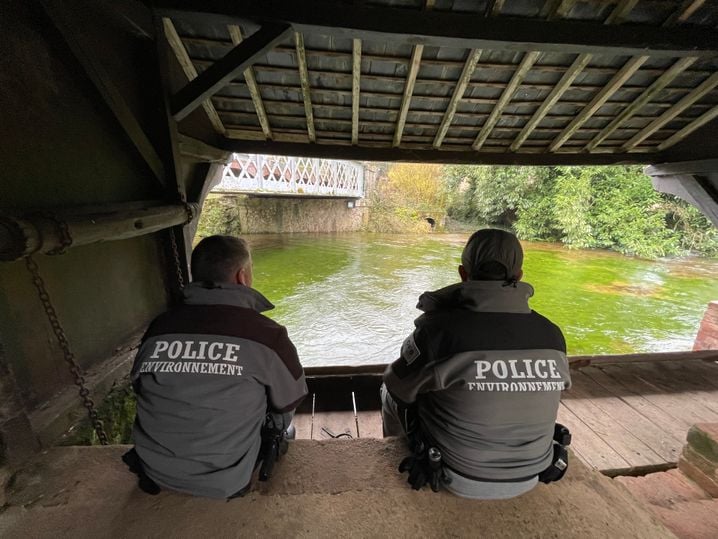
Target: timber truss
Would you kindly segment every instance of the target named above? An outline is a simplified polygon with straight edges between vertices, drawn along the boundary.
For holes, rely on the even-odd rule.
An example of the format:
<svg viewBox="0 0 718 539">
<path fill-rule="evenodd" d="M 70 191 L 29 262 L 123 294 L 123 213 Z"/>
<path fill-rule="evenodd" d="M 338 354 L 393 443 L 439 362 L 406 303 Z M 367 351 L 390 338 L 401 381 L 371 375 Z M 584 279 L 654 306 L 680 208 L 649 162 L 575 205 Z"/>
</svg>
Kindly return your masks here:
<svg viewBox="0 0 718 539">
<path fill-rule="evenodd" d="M 200 108 L 217 135 L 211 145 L 225 151 L 382 160 L 543 164 L 604 164 L 622 162 L 658 162 L 711 157 L 718 147 L 714 137 L 718 127 L 718 5 L 704 0 L 673 1 L 657 0 L 400 0 L 331 1 L 325 0 L 269 0 L 236 2 L 225 0 L 156 0 L 153 4 L 162 21 L 166 39 L 189 82 L 171 97 L 171 114 L 180 122 Z"/>
</svg>

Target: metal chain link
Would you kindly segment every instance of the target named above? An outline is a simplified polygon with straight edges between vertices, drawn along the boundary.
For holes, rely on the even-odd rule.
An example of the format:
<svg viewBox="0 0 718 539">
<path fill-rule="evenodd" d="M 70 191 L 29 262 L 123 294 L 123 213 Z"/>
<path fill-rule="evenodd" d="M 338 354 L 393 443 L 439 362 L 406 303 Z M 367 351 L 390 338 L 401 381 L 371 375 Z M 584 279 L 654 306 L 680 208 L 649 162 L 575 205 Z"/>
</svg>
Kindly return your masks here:
<svg viewBox="0 0 718 539">
<path fill-rule="evenodd" d="M 170 241 L 175 268 L 178 286 L 181 291 L 185 287 L 185 283 L 184 276 L 182 269 L 182 265 L 177 240 L 175 234 L 175 230 L 174 228 L 169 231 Z"/>
<path fill-rule="evenodd" d="M 70 366 L 70 371 L 74 377 L 74 382 L 79 388 L 79 394 L 86 409 L 94 430 L 101 444 L 108 445 L 109 441 L 102 422 L 99 417 L 85 380 L 81 366 L 76 361 L 68 340 L 51 301 L 44 282 L 40 275 L 38 266 L 31 256 L 27 256 L 25 260 L 26 266 L 32 277 L 32 281 L 38 292 L 39 297 L 62 352 L 65 360 Z"/>
</svg>

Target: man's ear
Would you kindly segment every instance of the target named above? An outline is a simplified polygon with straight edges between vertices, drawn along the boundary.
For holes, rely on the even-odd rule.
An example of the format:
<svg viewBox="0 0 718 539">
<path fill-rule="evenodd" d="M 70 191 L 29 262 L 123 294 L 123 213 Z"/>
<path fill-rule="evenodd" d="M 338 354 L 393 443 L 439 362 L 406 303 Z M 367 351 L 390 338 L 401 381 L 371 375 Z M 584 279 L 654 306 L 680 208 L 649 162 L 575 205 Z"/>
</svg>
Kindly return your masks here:
<svg viewBox="0 0 718 539">
<path fill-rule="evenodd" d="M 459 265 L 458 270 L 460 277 L 462 282 L 466 282 L 468 279 L 468 274 L 466 270 L 463 265 Z"/>
<path fill-rule="evenodd" d="M 251 277 L 249 273 L 245 268 L 241 268 L 236 274 L 236 283 L 246 286 L 251 286 Z"/>
<path fill-rule="evenodd" d="M 516 281 L 520 281 L 522 279 L 523 275 L 523 271 L 521 268 L 516 276 Z"/>
</svg>

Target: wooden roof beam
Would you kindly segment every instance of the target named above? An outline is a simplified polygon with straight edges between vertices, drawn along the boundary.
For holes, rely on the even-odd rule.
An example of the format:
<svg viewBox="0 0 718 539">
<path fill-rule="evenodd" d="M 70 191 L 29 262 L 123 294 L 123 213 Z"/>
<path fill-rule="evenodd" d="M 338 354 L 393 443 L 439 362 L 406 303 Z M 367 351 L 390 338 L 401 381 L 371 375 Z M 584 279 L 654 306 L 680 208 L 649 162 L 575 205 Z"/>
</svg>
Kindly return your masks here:
<svg viewBox="0 0 718 539">
<path fill-rule="evenodd" d="M 547 20 L 554 20 L 558 18 L 565 18 L 577 2 L 577 0 L 561 0 L 554 5 L 551 11 L 547 16 Z"/>
<path fill-rule="evenodd" d="M 433 142 L 433 147 L 438 149 L 441 145 L 455 114 L 459 102 L 463 96 L 469 81 L 476 67 L 482 51 L 477 49 L 470 50 L 462 71 L 455 87 L 453 93 Z"/>
<path fill-rule="evenodd" d="M 401 142 L 402 135 L 410 105 L 413 92 L 418 73 L 423 52 L 423 45 L 415 45 L 412 51 L 412 55 L 406 79 L 399 115 L 397 121 L 394 135 L 393 146 L 398 147 Z"/>
<path fill-rule="evenodd" d="M 563 94 L 571 85 L 575 79 L 592 59 L 592 55 L 588 54 L 580 54 L 566 72 L 531 118 L 526 124 L 523 129 L 511 145 L 511 151 L 517 151 L 547 114 L 552 107 L 556 104 Z"/>
<path fill-rule="evenodd" d="M 718 86 L 718 72 L 715 73 L 668 110 L 638 133 L 621 148 L 626 151 L 629 151 L 658 130 L 663 126 L 674 119 L 696 102 Z"/>
<path fill-rule="evenodd" d="M 626 17 L 635 7 L 638 3 L 639 0 L 619 0 L 619 1 L 610 14 L 604 22 L 604 24 L 620 24 Z"/>
<path fill-rule="evenodd" d="M 272 132 L 262 99 L 261 94 L 256 79 L 253 68 L 249 67 L 244 72 L 244 76 L 246 84 L 255 107 L 256 113 L 266 139 L 272 139 Z M 236 25 L 228 25 L 228 30 L 233 43 L 235 46 L 240 44 L 243 39 L 240 27 Z"/>
<path fill-rule="evenodd" d="M 166 38 L 189 82 L 199 76 L 192 60 L 189 56 L 171 20 L 163 17 L 162 22 Z M 225 129 L 210 99 L 203 101 L 202 106 L 211 124 L 218 133 L 224 135 Z"/>
<path fill-rule="evenodd" d="M 548 149 L 549 152 L 554 152 L 562 146 L 600 107 L 604 105 L 613 94 L 648 60 L 648 56 L 639 56 L 631 59 L 622 67 L 606 85 L 576 117 L 550 145 Z"/>
<path fill-rule="evenodd" d="M 598 146 L 625 122 L 652 99 L 685 69 L 698 59 L 695 57 L 686 57 L 678 60 L 661 76 L 625 109 L 586 146 L 586 150 L 591 152 Z"/>
<path fill-rule="evenodd" d="M 484 13 L 486 17 L 494 17 L 500 14 L 501 10 L 502 10 L 506 0 L 488 0 Z"/>
<path fill-rule="evenodd" d="M 362 45 L 361 40 L 354 38 L 352 45 L 352 131 L 352 144 L 358 144 L 359 122 L 360 94 L 361 70 L 361 51 Z"/>
<path fill-rule="evenodd" d="M 299 32 L 295 32 L 294 37 L 301 88 L 301 92 L 304 106 L 308 136 L 311 142 L 316 142 L 316 136 L 314 124 L 313 109 L 311 100 L 309 78 L 306 60 L 306 54 L 304 44 L 303 35 Z"/>
<path fill-rule="evenodd" d="M 290 24 L 298 31 L 378 42 L 394 41 L 431 46 L 479 49 L 622 55 L 649 55 L 655 57 L 714 56 L 718 48 L 718 34 L 714 29 L 677 27 L 667 34 L 664 29 L 647 26 L 611 27 L 595 22 L 569 21 L 539 21 L 532 19 L 495 17 L 446 11 L 434 12 L 428 18 L 425 11 L 341 3 L 330 0 L 274 0 L 270 2 L 228 2 L 224 0 L 154 0 L 153 5 L 158 11 L 205 21 L 211 24 L 225 24 L 237 19 Z"/>
<path fill-rule="evenodd" d="M 264 25 L 256 32 L 243 41 L 188 84 L 171 99 L 172 114 L 177 122 L 183 119 L 204 102 L 238 75 L 242 73 L 281 41 L 288 37 L 291 31 L 291 26 L 280 23 L 269 23 Z"/>
<path fill-rule="evenodd" d="M 505 107 L 510 101 L 521 82 L 529 71 L 540 55 L 539 51 L 533 51 L 525 54 L 519 66 L 512 77 L 482 128 L 475 140 L 472 146 L 474 150 L 479 150 L 489 136 L 492 130 L 498 121 Z"/>
<path fill-rule="evenodd" d="M 683 140 L 691 133 L 718 117 L 718 105 L 705 113 L 663 142 L 658 146 L 658 150 L 661 151 L 665 150 Z"/>
<path fill-rule="evenodd" d="M 703 6 L 706 0 L 685 0 L 682 4 L 680 8 L 673 12 L 663 24 L 664 27 L 668 27 L 685 22 L 689 18 L 699 9 Z"/>
</svg>

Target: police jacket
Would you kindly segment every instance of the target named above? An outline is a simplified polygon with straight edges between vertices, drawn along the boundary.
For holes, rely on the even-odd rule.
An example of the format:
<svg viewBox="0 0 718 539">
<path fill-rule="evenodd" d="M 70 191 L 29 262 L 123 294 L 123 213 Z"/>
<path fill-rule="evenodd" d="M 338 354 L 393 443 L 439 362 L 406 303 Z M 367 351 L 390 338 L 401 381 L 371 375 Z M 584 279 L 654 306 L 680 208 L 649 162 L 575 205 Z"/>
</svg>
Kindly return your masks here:
<svg viewBox="0 0 718 539">
<path fill-rule="evenodd" d="M 284 328 L 260 313 L 274 307 L 259 292 L 241 285 L 192 283 L 184 290 L 184 304 L 156 318 L 148 328 L 136 357 L 131 376 L 137 397 L 137 414 L 133 434 L 136 450 L 148 476 L 161 486 L 196 495 L 226 498 L 249 484 L 260 447 L 260 430 L 268 411 L 283 412 L 294 410 L 307 392 L 304 374 L 295 349 Z"/>
<path fill-rule="evenodd" d="M 517 481 L 529 479 L 549 466 L 552 459 L 552 439 L 561 391 L 571 386 L 564 339 L 559 328 L 544 317 L 528 308 L 528 298 L 534 294 L 531 285 L 520 282 L 515 286 L 493 281 L 468 281 L 421 295 L 417 307 L 425 313 L 415 320 L 416 330 L 404 341 L 400 358 L 388 367 L 384 376 L 386 387 L 394 399 L 406 405 L 417 404 L 420 427 L 424 435 L 441 449 L 445 465 L 467 478 L 488 481 Z"/>
</svg>

